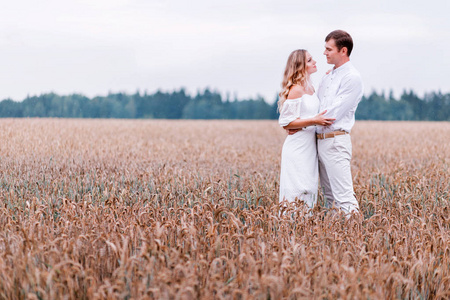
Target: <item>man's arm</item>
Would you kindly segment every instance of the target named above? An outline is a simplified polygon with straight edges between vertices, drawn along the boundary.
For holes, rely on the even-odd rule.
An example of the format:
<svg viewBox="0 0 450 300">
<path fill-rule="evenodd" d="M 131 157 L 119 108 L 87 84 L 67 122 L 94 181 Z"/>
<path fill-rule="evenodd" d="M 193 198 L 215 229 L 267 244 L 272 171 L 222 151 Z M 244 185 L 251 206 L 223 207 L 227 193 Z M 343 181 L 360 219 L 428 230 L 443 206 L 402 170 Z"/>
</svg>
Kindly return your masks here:
<svg viewBox="0 0 450 300">
<path fill-rule="evenodd" d="M 327 111 L 326 116 L 334 118 L 338 120 L 342 119 L 347 113 L 357 106 L 362 97 L 363 93 L 363 87 L 361 79 L 358 75 L 354 74 L 348 74 L 342 81 L 338 93 L 333 101 L 331 106 L 325 108 Z"/>
</svg>

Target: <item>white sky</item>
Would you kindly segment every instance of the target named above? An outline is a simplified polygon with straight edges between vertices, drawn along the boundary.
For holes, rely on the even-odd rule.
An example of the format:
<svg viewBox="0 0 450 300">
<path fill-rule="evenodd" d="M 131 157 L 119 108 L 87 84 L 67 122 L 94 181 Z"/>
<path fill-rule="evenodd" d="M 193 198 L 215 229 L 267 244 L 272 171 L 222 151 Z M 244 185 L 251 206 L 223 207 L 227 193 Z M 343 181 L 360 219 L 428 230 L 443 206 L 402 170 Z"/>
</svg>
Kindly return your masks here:
<svg viewBox="0 0 450 300">
<path fill-rule="evenodd" d="M 397 96 L 405 89 L 412 89 L 421 95 L 428 91 L 450 92 L 450 1 L 446 0 L 372 0 L 368 1 L 354 0 L 222 0 L 159 0 L 16 0 L 1 2 L 0 8 L 0 99 L 10 98 L 21 101 L 28 95 L 37 95 L 51 91 L 61 94 L 82 93 L 90 97 L 120 91 L 132 93 L 138 90 L 152 93 L 159 89 L 170 91 L 184 87 L 192 94 L 207 87 L 236 96 L 240 99 L 262 95 L 269 103 L 274 101 L 288 55 L 293 49 L 307 48 L 318 62 L 319 72 L 312 77 L 317 84 L 328 68 L 323 54 L 324 37 L 333 29 L 344 29 L 352 35 L 355 44 L 351 59 L 362 74 L 367 94 L 374 90 L 394 90 Z"/>
</svg>

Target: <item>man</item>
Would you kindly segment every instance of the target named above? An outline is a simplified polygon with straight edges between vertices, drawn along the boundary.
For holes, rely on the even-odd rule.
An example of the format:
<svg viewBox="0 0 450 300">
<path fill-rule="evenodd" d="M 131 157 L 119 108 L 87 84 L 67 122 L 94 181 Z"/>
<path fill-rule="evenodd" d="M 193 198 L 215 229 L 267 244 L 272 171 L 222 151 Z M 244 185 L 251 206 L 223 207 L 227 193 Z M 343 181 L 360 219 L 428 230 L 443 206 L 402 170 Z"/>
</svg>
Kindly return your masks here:
<svg viewBox="0 0 450 300">
<path fill-rule="evenodd" d="M 319 160 L 319 170 L 320 182 L 329 207 L 335 207 L 342 210 L 347 214 L 359 211 L 359 206 L 354 194 L 350 164 L 352 149 L 350 133 L 355 121 L 355 113 L 357 106 L 363 95 L 363 86 L 360 74 L 353 66 L 350 61 L 350 55 L 353 48 L 353 42 L 351 37 L 347 32 L 340 30 L 332 31 L 326 38 L 324 54 L 329 64 L 333 64 L 334 68 L 324 76 L 317 92 L 320 102 L 320 111 L 328 110 L 324 116 L 337 119 L 332 125 L 325 127 L 317 126 L 317 145 Z M 291 134 L 296 131 L 292 129 Z"/>
<path fill-rule="evenodd" d="M 352 37 L 347 32 L 340 30 L 332 31 L 326 38 L 324 55 L 327 59 L 327 63 L 335 65 L 332 71 L 324 76 L 318 90 L 318 96 L 320 100 L 320 111 L 327 110 L 326 116 L 337 120 L 331 125 L 326 127 L 317 126 L 317 133 L 320 182 L 329 206 L 334 206 L 342 210 L 347 214 L 360 209 L 354 194 L 350 163 L 352 152 L 350 133 L 355 121 L 355 113 L 357 106 L 363 95 L 363 86 L 360 74 L 354 67 L 350 61 L 350 57 L 353 47 Z"/>
</svg>

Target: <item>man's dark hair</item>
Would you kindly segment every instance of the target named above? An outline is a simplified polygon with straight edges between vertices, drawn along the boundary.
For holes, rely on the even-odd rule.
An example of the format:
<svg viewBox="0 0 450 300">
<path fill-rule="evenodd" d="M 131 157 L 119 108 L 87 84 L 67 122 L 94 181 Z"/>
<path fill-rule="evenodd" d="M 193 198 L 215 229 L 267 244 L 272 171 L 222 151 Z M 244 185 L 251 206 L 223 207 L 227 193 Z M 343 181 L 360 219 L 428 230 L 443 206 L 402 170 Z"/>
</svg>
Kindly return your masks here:
<svg viewBox="0 0 450 300">
<path fill-rule="evenodd" d="M 351 53 L 353 48 L 353 41 L 351 35 L 346 32 L 342 30 L 335 30 L 328 34 L 325 40 L 325 42 L 327 42 L 331 39 L 333 39 L 339 51 L 344 47 L 348 48 L 347 49 L 347 54 L 349 57 Z"/>
</svg>

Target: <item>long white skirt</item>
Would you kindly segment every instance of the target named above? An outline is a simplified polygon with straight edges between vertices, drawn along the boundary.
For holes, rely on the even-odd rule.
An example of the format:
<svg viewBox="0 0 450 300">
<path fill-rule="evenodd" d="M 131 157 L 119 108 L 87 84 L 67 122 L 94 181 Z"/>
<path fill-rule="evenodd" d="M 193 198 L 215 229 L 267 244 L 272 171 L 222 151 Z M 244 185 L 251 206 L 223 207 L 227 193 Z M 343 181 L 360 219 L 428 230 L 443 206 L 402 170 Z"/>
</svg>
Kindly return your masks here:
<svg viewBox="0 0 450 300">
<path fill-rule="evenodd" d="M 284 200 L 291 202 L 295 201 L 296 198 L 303 201 L 311 208 L 316 204 L 318 191 L 318 157 L 317 152 L 315 127 L 311 127 L 300 131 L 292 135 L 288 135 L 283 145 L 282 152 L 280 178 L 280 189 L 279 198 L 280 202 Z"/>
</svg>

